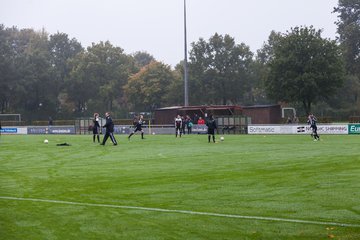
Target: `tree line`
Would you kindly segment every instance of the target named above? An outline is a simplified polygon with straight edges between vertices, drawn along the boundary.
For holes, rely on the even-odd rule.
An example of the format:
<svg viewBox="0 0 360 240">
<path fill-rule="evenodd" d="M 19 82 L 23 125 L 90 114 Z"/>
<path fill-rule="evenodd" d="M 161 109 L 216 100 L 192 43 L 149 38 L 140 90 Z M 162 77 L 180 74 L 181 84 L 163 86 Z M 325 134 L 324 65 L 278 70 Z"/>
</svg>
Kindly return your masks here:
<svg viewBox="0 0 360 240">
<path fill-rule="evenodd" d="M 191 105 L 200 105 L 215 104 L 220 105 L 233 104 L 248 105 L 282 103 L 297 107 L 303 115 L 314 111 L 321 115 L 346 117 L 360 114 L 360 7 L 356 0 L 340 0 L 334 11 L 339 17 L 337 24 L 339 37 L 335 40 L 326 39 L 321 36 L 322 31 L 309 26 L 296 26 L 285 33 L 271 32 L 263 47 L 254 54 L 245 43 L 236 43 L 235 39 L 229 35 L 215 34 L 206 40 L 202 38 L 191 44 L 188 63 L 189 75 L 189 101 Z M 108 41 L 95 43 L 85 49 L 75 38 L 71 38 L 65 33 L 48 34 L 45 30 L 22 29 L 0 25 L 0 113 L 20 113 L 27 119 L 43 119 L 49 116 L 58 119 L 66 119 L 83 116 L 89 116 L 98 111 L 111 111 L 117 117 L 126 117 L 128 112 L 139 111 L 150 112 L 157 108 L 175 105 L 184 105 L 183 61 L 173 67 L 157 60 L 148 52 L 138 52 L 127 55 L 121 47 L 115 46 Z"/>
</svg>

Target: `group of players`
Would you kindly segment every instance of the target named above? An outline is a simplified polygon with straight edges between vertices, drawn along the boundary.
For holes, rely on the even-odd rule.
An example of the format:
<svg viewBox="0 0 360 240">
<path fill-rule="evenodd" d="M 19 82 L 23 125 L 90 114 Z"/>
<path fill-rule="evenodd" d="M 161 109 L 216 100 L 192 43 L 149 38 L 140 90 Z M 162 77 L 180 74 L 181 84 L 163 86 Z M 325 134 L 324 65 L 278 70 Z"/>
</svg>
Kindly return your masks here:
<svg viewBox="0 0 360 240">
<path fill-rule="evenodd" d="M 101 127 L 106 129 L 106 130 L 102 143 L 99 145 L 105 145 L 106 141 L 110 136 L 111 142 L 112 140 L 113 145 L 117 145 L 117 142 L 114 136 L 114 124 L 109 112 L 106 112 L 105 115 L 106 123 Z M 99 144 L 100 142 L 100 137 L 101 131 L 99 115 L 98 113 L 94 113 L 93 124 L 92 128 L 93 134 L 93 140 L 94 144 L 96 138 Z M 142 126 L 145 122 L 143 119 L 143 115 L 139 115 L 141 116 L 134 118 L 133 125 L 134 123 L 134 128 L 133 133 L 132 131 L 128 137 L 129 141 L 131 137 L 131 136 L 135 134 L 138 130 L 139 131 L 141 132 L 141 138 L 144 139 L 144 131 L 142 130 Z"/>
<path fill-rule="evenodd" d="M 106 129 L 106 130 L 102 143 L 99 145 L 105 145 L 106 142 L 109 137 L 113 143 L 113 145 L 117 145 L 117 142 L 114 136 L 114 124 L 111 117 L 109 112 L 106 112 L 105 114 L 106 124 L 101 127 Z M 100 142 L 100 137 L 101 131 L 99 115 L 98 113 L 94 113 L 93 124 L 92 128 L 93 134 L 93 141 L 95 144 L 95 139 L 96 137 L 99 144 Z"/>
<path fill-rule="evenodd" d="M 111 117 L 109 112 L 106 112 L 105 115 L 106 119 L 106 123 L 101 127 L 106 129 L 106 131 L 101 145 L 105 145 L 106 142 L 109 136 L 114 146 L 118 144 L 114 136 L 114 124 Z M 217 129 L 217 125 L 215 119 L 210 114 L 206 121 L 207 130 L 208 138 L 208 142 L 210 143 L 212 138 L 212 142 L 216 143 L 215 138 L 215 130 Z M 134 129 L 128 136 L 129 141 L 132 136 L 137 132 L 141 132 L 141 138 L 144 139 L 144 132 L 142 126 L 145 122 L 143 118 L 143 115 L 139 115 L 139 117 L 135 117 L 133 121 Z M 312 130 L 312 134 L 311 135 L 314 139 L 315 142 L 321 139 L 317 133 L 317 119 L 313 114 L 309 114 L 307 122 Z M 94 144 L 96 137 L 99 144 L 100 142 L 100 136 L 101 130 L 100 132 L 99 114 L 94 112 L 93 125 L 93 140 Z M 183 120 L 179 114 L 175 119 L 175 137 L 182 137 L 182 132 Z"/>
<path fill-rule="evenodd" d="M 217 124 L 215 120 L 212 115 L 209 115 L 208 119 L 206 119 L 206 122 L 204 121 L 207 127 L 208 140 L 209 144 L 212 136 L 212 138 L 213 142 L 216 143 L 215 138 L 215 131 L 217 128 Z M 175 137 L 181 137 L 184 132 L 184 120 L 180 115 L 176 115 L 178 116 L 175 119 Z"/>
<path fill-rule="evenodd" d="M 101 145 L 104 145 L 110 136 L 113 145 L 117 145 L 117 142 L 114 136 L 114 124 L 109 112 L 106 112 L 105 115 L 106 123 L 101 127 L 106 129 L 106 131 Z M 141 138 L 144 139 L 144 132 L 142 126 L 145 122 L 143 118 L 143 115 L 139 115 L 139 117 L 135 117 L 133 121 L 134 129 L 128 136 L 128 140 L 137 132 L 141 132 Z M 97 142 L 100 143 L 100 137 L 101 131 L 99 115 L 98 113 L 94 113 L 93 124 L 92 128 L 93 134 L 93 143 L 97 138 Z M 213 141 L 215 144 L 215 130 L 217 129 L 217 125 L 215 120 L 211 114 L 206 122 L 208 129 L 208 141 L 210 144 L 211 136 Z M 178 115 L 175 119 L 175 135 L 177 138 L 178 134 L 181 138 L 182 133 L 183 119 Z"/>
</svg>

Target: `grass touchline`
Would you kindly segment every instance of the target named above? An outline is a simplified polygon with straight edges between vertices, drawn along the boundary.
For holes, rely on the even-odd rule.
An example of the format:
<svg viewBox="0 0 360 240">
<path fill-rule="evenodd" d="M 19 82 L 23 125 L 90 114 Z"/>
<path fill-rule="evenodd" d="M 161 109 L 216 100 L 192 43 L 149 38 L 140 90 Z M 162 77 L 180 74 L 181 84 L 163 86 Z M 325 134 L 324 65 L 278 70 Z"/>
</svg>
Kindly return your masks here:
<svg viewBox="0 0 360 240">
<path fill-rule="evenodd" d="M 306 220 L 294 219 L 289 219 L 273 217 L 249 216 L 230 214 L 226 214 L 205 212 L 201 212 L 186 210 L 165 209 L 161 208 L 156 208 L 133 206 L 128 206 L 108 204 L 92 203 L 75 202 L 59 200 L 44 199 L 26 198 L 0 196 L 0 199 L 7 200 L 27 201 L 38 202 L 55 203 L 71 205 L 75 205 L 97 207 L 117 208 L 124 209 L 131 209 L 149 211 L 159 212 L 174 213 L 197 215 L 212 216 L 217 217 L 234 218 L 256 220 L 273 221 L 308 224 L 325 225 L 330 226 L 353 227 L 360 228 L 360 224 L 354 224 L 331 222 L 327 222 Z"/>
</svg>

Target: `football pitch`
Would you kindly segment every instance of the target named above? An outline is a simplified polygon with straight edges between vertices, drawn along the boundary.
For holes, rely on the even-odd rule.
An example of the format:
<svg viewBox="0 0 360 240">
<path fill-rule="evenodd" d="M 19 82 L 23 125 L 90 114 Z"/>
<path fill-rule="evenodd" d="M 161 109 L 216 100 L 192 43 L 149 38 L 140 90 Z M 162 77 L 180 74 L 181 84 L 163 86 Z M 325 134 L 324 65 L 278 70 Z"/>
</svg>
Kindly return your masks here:
<svg viewBox="0 0 360 240">
<path fill-rule="evenodd" d="M 68 135 L 1 135 L 0 142 L 0 239 L 180 239 L 360 239 L 360 166 L 359 135 L 323 135 L 320 142 L 313 142 L 309 135 L 225 135 L 225 140 L 216 144 L 207 143 L 207 135 L 186 135 L 179 139 L 172 135 L 146 135 L 143 141 L 139 135 L 134 135 L 129 142 L 126 135 L 116 135 L 118 146 L 113 146 L 109 138 L 105 147 L 92 142 L 92 136 Z M 72 146 L 56 146 L 66 142 Z M 43 143 L 45 138 L 49 140 L 48 144 Z"/>
</svg>

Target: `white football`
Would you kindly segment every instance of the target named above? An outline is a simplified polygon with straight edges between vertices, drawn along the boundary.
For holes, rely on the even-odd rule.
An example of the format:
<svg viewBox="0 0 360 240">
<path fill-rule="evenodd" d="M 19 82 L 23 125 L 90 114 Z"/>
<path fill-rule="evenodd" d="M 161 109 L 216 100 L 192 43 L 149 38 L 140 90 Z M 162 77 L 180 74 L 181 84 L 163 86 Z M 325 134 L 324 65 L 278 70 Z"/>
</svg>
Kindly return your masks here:
<svg viewBox="0 0 360 240">
<path fill-rule="evenodd" d="M 46 139 L 44 141 L 45 144 L 48 144 L 49 141 Z"/>
<path fill-rule="evenodd" d="M 224 141 L 224 137 L 220 137 L 220 140 L 223 141 Z"/>
</svg>

